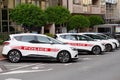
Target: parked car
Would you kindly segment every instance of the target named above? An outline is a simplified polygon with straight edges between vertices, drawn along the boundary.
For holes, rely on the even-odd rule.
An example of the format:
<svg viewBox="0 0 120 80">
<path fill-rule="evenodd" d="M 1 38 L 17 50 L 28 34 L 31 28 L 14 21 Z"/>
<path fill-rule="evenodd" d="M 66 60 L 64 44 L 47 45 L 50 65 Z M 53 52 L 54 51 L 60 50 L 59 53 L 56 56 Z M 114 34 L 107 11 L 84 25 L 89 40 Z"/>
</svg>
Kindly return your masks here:
<svg viewBox="0 0 120 80">
<path fill-rule="evenodd" d="M 116 48 L 120 47 L 120 44 L 118 40 L 114 38 L 109 36 L 102 33 L 94 33 L 101 36 L 105 38 L 105 39 L 110 41 L 114 43 L 116 47 Z"/>
<path fill-rule="evenodd" d="M 69 44 L 74 47 L 78 49 L 79 52 L 83 51 L 90 52 L 93 54 L 97 55 L 102 53 L 105 49 L 105 48 L 104 44 L 101 43 L 97 41 L 95 41 L 91 38 L 84 35 L 82 35 L 75 33 L 64 33 L 60 34 L 56 34 L 55 37 L 56 39 L 68 44 Z"/>
<path fill-rule="evenodd" d="M 47 59 L 54 60 L 52 59 L 58 60 L 58 61 L 63 63 L 68 62 L 72 60 L 78 59 L 78 51 L 73 47 L 69 45 L 68 45 L 56 40 L 56 39 L 49 37 L 45 35 L 40 34 L 24 33 L 22 34 L 15 34 L 9 35 L 9 40 L 4 42 L 4 46 L 3 49 L 2 54 L 8 58 L 9 60 L 10 61 L 14 63 L 18 62 L 23 58 L 30 58 L 37 59 L 35 58 L 42 59 Z"/>
<path fill-rule="evenodd" d="M 115 49 L 116 46 L 114 42 L 108 40 L 101 36 L 95 33 L 87 32 L 85 33 L 78 33 L 84 35 L 85 35 L 94 39 L 95 40 L 99 41 L 105 44 L 106 52 L 109 52 Z"/>
</svg>

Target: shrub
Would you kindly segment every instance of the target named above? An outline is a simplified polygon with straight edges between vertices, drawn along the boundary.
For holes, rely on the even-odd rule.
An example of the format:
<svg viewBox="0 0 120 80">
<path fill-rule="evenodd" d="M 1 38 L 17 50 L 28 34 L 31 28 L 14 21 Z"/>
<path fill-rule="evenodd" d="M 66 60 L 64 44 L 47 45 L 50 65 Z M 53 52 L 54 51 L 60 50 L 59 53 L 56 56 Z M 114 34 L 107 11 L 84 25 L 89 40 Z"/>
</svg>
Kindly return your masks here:
<svg viewBox="0 0 120 80">
<path fill-rule="evenodd" d="M 45 35 L 52 37 L 54 37 L 54 35 L 49 33 L 45 33 Z"/>
<path fill-rule="evenodd" d="M 4 41 L 5 40 L 1 40 L 0 38 L 0 45 L 2 45 Z"/>
<path fill-rule="evenodd" d="M 0 45 L 6 40 L 8 39 L 9 33 L 0 33 Z"/>
</svg>

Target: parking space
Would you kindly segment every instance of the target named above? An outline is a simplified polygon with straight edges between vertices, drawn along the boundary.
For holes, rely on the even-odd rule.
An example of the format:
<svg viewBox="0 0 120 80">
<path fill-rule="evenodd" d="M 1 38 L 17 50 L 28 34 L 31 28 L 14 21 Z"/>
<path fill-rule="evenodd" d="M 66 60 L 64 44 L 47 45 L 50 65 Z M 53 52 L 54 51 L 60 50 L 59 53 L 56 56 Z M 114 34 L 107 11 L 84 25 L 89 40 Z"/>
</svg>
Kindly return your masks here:
<svg viewBox="0 0 120 80">
<path fill-rule="evenodd" d="M 12 63 L 7 60 L 4 60 L 0 61 L 0 75 L 5 74 L 11 74 L 26 73 L 32 72 L 43 71 L 49 71 L 63 67 L 63 68 L 67 66 L 73 66 L 71 65 L 75 64 L 73 65 L 82 64 L 89 61 L 93 60 L 97 60 L 97 59 L 102 57 L 106 55 L 113 54 L 115 51 L 111 52 L 108 52 L 103 55 L 96 55 L 82 54 L 79 55 L 79 59 L 76 61 L 75 61 L 68 63 L 61 63 L 54 61 L 44 61 L 36 60 L 32 61 L 34 60 L 26 61 L 22 61 L 19 63 Z"/>
<path fill-rule="evenodd" d="M 7 60 L 4 60 L 0 61 L 0 66 L 1 64 L 0 69 L 1 67 L 1 73 L 14 71 L 19 70 L 47 70 L 55 68 L 62 66 L 66 66 L 74 64 L 79 63 L 82 61 L 86 61 L 90 60 L 96 56 L 97 58 L 97 55 L 79 55 L 79 60 L 68 63 L 61 63 L 54 61 L 47 61 L 33 60 L 35 61 L 32 60 L 28 61 L 24 61 L 24 60 L 19 63 L 12 63 Z"/>
</svg>

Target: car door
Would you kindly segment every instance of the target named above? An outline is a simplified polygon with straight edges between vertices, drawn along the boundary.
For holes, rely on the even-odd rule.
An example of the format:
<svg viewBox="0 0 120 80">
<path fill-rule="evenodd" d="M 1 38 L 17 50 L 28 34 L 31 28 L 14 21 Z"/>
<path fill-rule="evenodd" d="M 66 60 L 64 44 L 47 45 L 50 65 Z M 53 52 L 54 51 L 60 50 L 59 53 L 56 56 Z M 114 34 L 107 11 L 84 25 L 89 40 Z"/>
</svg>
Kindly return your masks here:
<svg viewBox="0 0 120 80">
<path fill-rule="evenodd" d="M 80 35 L 76 35 L 76 36 L 78 40 L 77 42 L 79 47 L 80 48 L 84 50 L 92 50 L 90 49 L 94 46 L 93 39 L 91 39 L 86 36 Z"/>
<path fill-rule="evenodd" d="M 40 55 L 50 57 L 55 57 L 56 56 L 59 49 L 59 47 L 58 49 L 54 43 L 53 45 L 53 43 L 49 37 L 45 36 L 36 36 L 37 40 L 39 43 L 35 43 L 37 48 L 39 48 L 37 50 L 37 54 Z"/>
<path fill-rule="evenodd" d="M 92 45 L 85 36 L 79 35 L 75 35 L 69 34 L 71 35 L 63 35 L 59 36 L 61 37 L 61 39 L 59 39 L 65 43 L 67 43 L 74 47 L 79 49 L 82 50 L 90 50 L 90 48 Z"/>
<path fill-rule="evenodd" d="M 36 45 L 35 40 L 36 42 L 36 37 L 33 35 L 23 35 L 21 36 L 20 36 L 19 40 L 19 44 L 18 45 L 21 51 L 22 51 L 22 55 L 25 56 L 32 55 L 33 54 L 37 54 L 38 53 L 36 49 Z"/>
</svg>

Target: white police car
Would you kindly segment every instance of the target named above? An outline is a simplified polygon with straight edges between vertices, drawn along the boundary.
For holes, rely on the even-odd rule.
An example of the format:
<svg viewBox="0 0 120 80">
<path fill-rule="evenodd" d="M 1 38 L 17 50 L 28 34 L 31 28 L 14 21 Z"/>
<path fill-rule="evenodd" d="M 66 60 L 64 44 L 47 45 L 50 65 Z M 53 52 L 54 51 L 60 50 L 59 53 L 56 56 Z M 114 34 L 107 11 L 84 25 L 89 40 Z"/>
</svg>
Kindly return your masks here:
<svg viewBox="0 0 120 80">
<path fill-rule="evenodd" d="M 110 41 L 114 43 L 116 47 L 116 48 L 120 47 L 120 44 L 118 40 L 109 36 L 102 33 L 94 33 L 101 36 L 105 38 L 105 39 Z"/>
<path fill-rule="evenodd" d="M 115 46 L 114 42 L 108 40 L 101 36 L 96 33 L 88 32 L 84 33 L 78 33 L 80 34 L 88 36 L 92 38 L 93 38 L 93 39 L 105 44 L 106 52 L 109 52 L 115 49 L 116 48 L 116 44 Z"/>
<path fill-rule="evenodd" d="M 56 34 L 55 37 L 56 39 L 68 44 L 69 44 L 78 49 L 79 53 L 81 51 L 91 52 L 93 54 L 97 55 L 102 53 L 105 49 L 105 48 L 104 44 L 99 43 L 101 42 L 95 41 L 91 38 L 84 35 L 82 35 L 75 33 L 62 33 L 60 34 Z"/>
<path fill-rule="evenodd" d="M 71 61 L 69 60 L 78 59 L 78 51 L 76 49 L 69 45 L 63 44 L 63 43 L 45 35 L 40 34 L 24 33 L 22 34 L 13 34 L 8 37 L 10 37 L 9 40 L 4 42 L 4 46 L 3 49 L 2 54 L 7 57 L 10 61 L 14 63 L 18 62 L 23 58 L 30 58 L 37 59 L 35 58 L 44 59 L 56 59 L 60 62 L 64 62 L 63 63 Z"/>
</svg>

